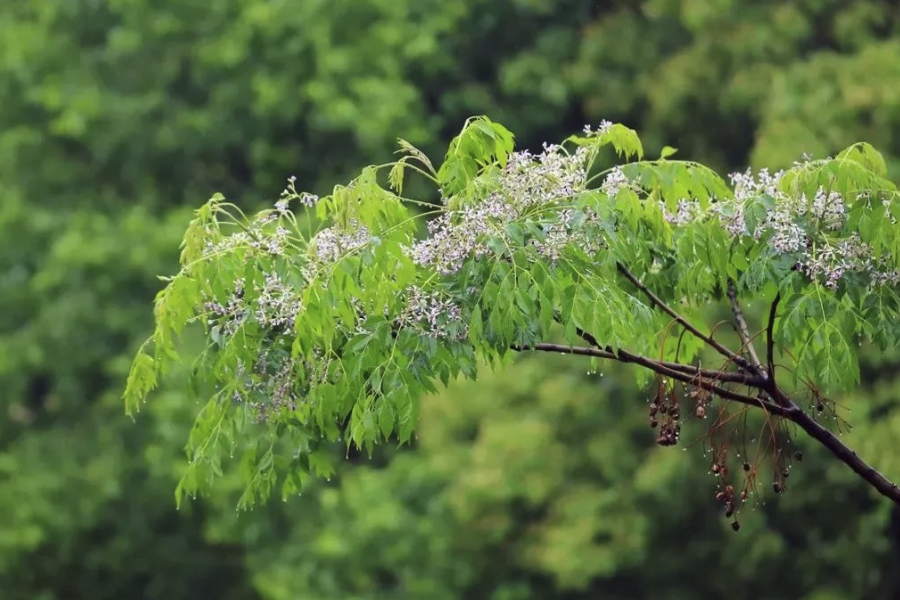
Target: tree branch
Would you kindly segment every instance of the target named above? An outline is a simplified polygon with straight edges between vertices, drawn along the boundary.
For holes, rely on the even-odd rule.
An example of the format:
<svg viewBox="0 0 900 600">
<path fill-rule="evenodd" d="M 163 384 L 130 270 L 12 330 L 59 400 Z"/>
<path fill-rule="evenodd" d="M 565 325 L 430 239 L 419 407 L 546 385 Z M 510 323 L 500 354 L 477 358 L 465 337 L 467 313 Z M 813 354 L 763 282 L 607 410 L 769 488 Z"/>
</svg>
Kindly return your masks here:
<svg viewBox="0 0 900 600">
<path fill-rule="evenodd" d="M 619 362 L 637 364 L 669 378 L 704 389 L 722 398 L 764 409 L 773 414 L 787 417 L 787 409 L 758 398 L 738 393 L 716 385 L 710 380 L 698 374 L 684 373 L 642 356 L 620 350 L 614 353 L 604 349 L 584 347 L 576 347 L 550 343 L 538 343 L 531 346 L 511 346 L 512 350 L 521 352 L 529 350 L 587 356 L 615 360 Z M 761 382 L 745 374 L 708 371 L 717 381 L 747 384 L 752 386 Z M 683 368 L 688 365 L 678 365 Z"/>
<path fill-rule="evenodd" d="M 830 431 L 816 421 L 799 407 L 794 406 L 789 412 L 788 419 L 795 423 L 811 437 L 817 440 L 836 457 L 847 465 L 864 480 L 879 492 L 900 506 L 900 487 L 863 460 Z"/>
<path fill-rule="evenodd" d="M 735 282 L 729 278 L 727 288 L 727 294 L 731 302 L 732 309 L 737 325 L 737 330 L 743 346 L 748 352 L 754 365 L 761 371 L 761 363 L 753 345 L 748 326 L 738 301 Z M 764 376 L 764 371 L 760 373 Z"/>
<path fill-rule="evenodd" d="M 617 268 L 627 279 L 647 296 L 651 301 L 654 304 L 669 315 L 684 328 L 709 345 L 721 354 L 741 367 L 755 373 L 754 365 L 741 356 L 733 352 L 709 336 L 701 332 L 684 318 L 665 303 L 636 278 L 623 264 L 617 262 Z"/>
<path fill-rule="evenodd" d="M 767 367 L 764 371 L 754 351 L 751 355 L 755 364 L 736 354 L 701 332 L 649 290 L 623 264 L 617 263 L 618 270 L 649 298 L 653 304 L 668 314 L 687 330 L 708 344 L 732 362 L 745 369 L 748 373 L 721 372 L 701 369 L 695 366 L 654 360 L 622 350 L 615 351 L 609 346 L 603 347 L 593 335 L 577 328 L 577 334 L 593 347 L 574 347 L 556 344 L 540 343 L 528 348 L 512 347 L 518 351 L 531 350 L 583 355 L 639 365 L 670 378 L 708 391 L 724 399 L 759 408 L 796 424 L 881 494 L 900 505 L 900 487 L 863 460 L 837 437 L 798 406 L 775 382 L 774 351 L 774 324 L 781 297 L 780 292 L 773 300 L 768 317 L 766 351 Z M 750 337 L 731 282 L 728 293 L 741 333 L 742 341 L 747 348 Z M 740 383 L 756 389 L 762 394 L 770 396 L 774 402 L 735 392 L 714 383 Z"/>
<path fill-rule="evenodd" d="M 733 373 L 720 370 L 703 369 L 695 366 L 681 363 L 650 359 L 629 352 L 625 350 L 614 351 L 612 347 L 608 345 L 604 347 L 591 333 L 576 327 L 576 333 L 584 340 L 594 348 L 605 351 L 609 358 L 620 360 L 624 357 L 628 358 L 628 362 L 649 361 L 654 364 L 695 376 L 726 382 L 740 383 L 745 385 L 754 386 L 762 382 L 750 375 L 743 373 Z"/>
</svg>

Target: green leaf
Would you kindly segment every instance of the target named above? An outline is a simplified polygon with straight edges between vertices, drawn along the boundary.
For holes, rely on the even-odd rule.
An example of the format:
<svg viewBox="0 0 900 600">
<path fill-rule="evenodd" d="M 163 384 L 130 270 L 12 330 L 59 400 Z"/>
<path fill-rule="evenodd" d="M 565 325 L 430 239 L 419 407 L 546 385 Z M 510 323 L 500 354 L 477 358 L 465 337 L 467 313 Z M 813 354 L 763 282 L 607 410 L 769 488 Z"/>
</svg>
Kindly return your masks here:
<svg viewBox="0 0 900 600">
<path fill-rule="evenodd" d="M 661 151 L 660 155 L 660 159 L 665 159 L 673 155 L 677 152 L 677 148 L 669 146 L 664 146 Z"/>
<path fill-rule="evenodd" d="M 135 357 L 128 376 L 125 391 L 123 397 L 127 414 L 131 416 L 139 411 L 140 405 L 150 391 L 157 387 L 157 370 L 154 358 L 140 350 Z"/>
</svg>

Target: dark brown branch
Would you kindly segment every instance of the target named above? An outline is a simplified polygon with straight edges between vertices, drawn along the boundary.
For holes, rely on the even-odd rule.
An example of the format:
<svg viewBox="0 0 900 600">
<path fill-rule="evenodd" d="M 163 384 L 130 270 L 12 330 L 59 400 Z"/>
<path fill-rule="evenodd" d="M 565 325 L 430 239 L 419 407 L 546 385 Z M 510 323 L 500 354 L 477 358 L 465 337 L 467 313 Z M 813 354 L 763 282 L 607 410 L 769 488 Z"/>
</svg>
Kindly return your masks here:
<svg viewBox="0 0 900 600">
<path fill-rule="evenodd" d="M 761 382 L 752 376 L 743 373 L 736 373 L 719 370 L 704 369 L 691 365 L 661 360 L 648 359 L 621 349 L 617 353 L 608 345 L 604 347 L 591 333 L 576 327 L 577 334 L 590 345 L 595 348 L 605 351 L 609 358 L 619 359 L 620 356 L 625 356 L 630 358 L 650 361 L 654 364 L 694 376 L 726 382 L 740 383 L 753 386 Z M 628 362 L 635 362 L 634 359 Z"/>
<path fill-rule="evenodd" d="M 733 313 L 736 321 L 738 334 L 742 344 L 749 354 L 754 365 L 758 368 L 762 375 L 765 375 L 761 371 L 761 363 L 759 358 L 753 345 L 748 326 L 738 301 L 735 282 L 729 278 L 727 286 L 727 294 L 730 300 Z"/>
<path fill-rule="evenodd" d="M 701 332 L 667 305 L 638 280 L 626 267 L 617 262 L 617 269 L 649 298 L 656 306 L 668 314 L 686 330 L 698 337 L 748 373 L 740 373 L 709 371 L 688 365 L 653 360 L 621 350 L 615 351 L 609 346 L 603 347 L 592 334 L 578 329 L 578 335 L 594 347 L 578 348 L 555 344 L 537 344 L 530 348 L 513 347 L 514 350 L 533 350 L 584 355 L 640 365 L 662 375 L 709 391 L 722 398 L 762 408 L 771 414 L 782 417 L 796 424 L 880 493 L 900 506 L 900 487 L 863 460 L 836 436 L 799 407 L 776 383 L 774 357 L 774 323 L 781 297 L 779 292 L 773 300 L 768 318 L 766 351 L 767 371 L 763 370 L 756 354 L 752 354 L 755 364 L 736 354 Z M 730 284 L 729 292 L 736 318 L 746 334 L 741 335 L 743 344 L 749 348 L 750 336 L 736 300 L 736 294 Z M 741 394 L 716 385 L 713 381 L 720 383 L 741 383 L 759 391 L 760 398 Z M 763 399 L 762 395 L 768 395 L 774 402 Z"/>
<path fill-rule="evenodd" d="M 722 398 L 757 407 L 763 408 L 769 412 L 781 416 L 786 416 L 788 412 L 784 408 L 761 399 L 731 391 L 716 385 L 711 381 L 699 376 L 681 372 L 663 365 L 657 361 L 621 350 L 615 353 L 602 349 L 583 347 L 576 347 L 550 343 L 539 343 L 528 347 L 516 346 L 510 347 L 516 351 L 526 351 L 530 350 L 596 357 L 640 365 L 666 377 L 704 389 Z M 747 375 L 736 373 L 727 373 L 711 372 L 720 377 L 719 381 L 742 383 L 746 383 L 749 379 Z"/>
<path fill-rule="evenodd" d="M 741 356 L 734 353 L 708 335 L 704 334 L 671 308 L 644 285 L 621 263 L 617 263 L 617 269 L 634 285 L 640 290 L 650 299 L 652 303 L 665 312 L 683 327 L 697 337 L 709 345 L 721 354 L 741 367 L 750 371 L 755 371 L 754 366 L 748 361 Z"/>
<path fill-rule="evenodd" d="M 511 345 L 511 349 L 518 352 L 522 352 L 530 350 L 548 352 L 552 352 L 613 360 L 618 360 L 618 358 L 614 353 L 601 349 L 588 347 L 572 346 L 550 343 L 537 343 L 530 346 Z"/>
<path fill-rule="evenodd" d="M 900 488 L 863 460 L 830 431 L 793 403 L 787 407 L 775 404 L 762 399 L 738 393 L 716 385 L 708 380 L 674 370 L 648 358 L 622 351 L 614 353 L 604 349 L 584 347 L 574 347 L 557 344 L 540 343 L 529 347 L 512 347 L 517 351 L 531 350 L 588 356 L 613 360 L 625 363 L 632 363 L 649 369 L 659 374 L 706 390 L 722 398 L 755 407 L 762 408 L 771 414 L 782 417 L 796 424 L 814 439 L 818 441 L 836 457 L 843 462 L 880 493 L 900 505 Z M 755 386 L 771 385 L 771 379 L 766 382 L 757 381 Z M 729 376 L 742 375 L 733 373 L 722 373 Z M 786 397 L 779 389 L 779 396 Z"/>
<path fill-rule="evenodd" d="M 900 505 L 900 487 L 895 483 L 889 480 L 873 467 L 863 460 L 830 431 L 798 407 L 794 406 L 789 412 L 788 419 L 794 422 L 810 436 L 818 441 L 862 478 L 883 495 Z"/>
</svg>

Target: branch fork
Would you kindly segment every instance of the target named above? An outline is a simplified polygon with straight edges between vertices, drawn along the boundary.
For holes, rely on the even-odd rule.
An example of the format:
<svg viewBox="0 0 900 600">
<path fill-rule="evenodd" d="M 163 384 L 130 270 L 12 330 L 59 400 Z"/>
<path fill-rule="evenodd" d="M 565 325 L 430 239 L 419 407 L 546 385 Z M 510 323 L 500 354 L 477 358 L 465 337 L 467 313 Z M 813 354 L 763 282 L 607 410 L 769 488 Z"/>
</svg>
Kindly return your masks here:
<svg viewBox="0 0 900 600">
<path fill-rule="evenodd" d="M 796 425 L 832 453 L 878 492 L 900 506 L 900 487 L 862 459 L 840 439 L 801 408 L 775 381 L 774 326 L 781 297 L 777 294 L 770 307 L 766 331 L 766 353 L 764 365 L 753 345 L 753 339 L 739 303 L 735 283 L 729 280 L 727 291 L 742 347 L 740 352 L 734 352 L 697 328 L 652 292 L 620 262 L 617 270 L 649 299 L 652 305 L 668 315 L 687 332 L 695 336 L 726 359 L 726 365 L 736 366 L 735 370 L 712 370 L 689 364 L 659 360 L 603 345 L 589 332 L 576 330 L 587 346 L 576 346 L 548 343 L 537 343 L 527 347 L 513 346 L 514 351 L 541 351 L 586 356 L 636 365 L 650 370 L 659 375 L 708 392 L 722 399 L 761 409 L 769 415 L 780 417 Z M 750 393 L 735 391 L 734 386 L 747 389 Z"/>
</svg>

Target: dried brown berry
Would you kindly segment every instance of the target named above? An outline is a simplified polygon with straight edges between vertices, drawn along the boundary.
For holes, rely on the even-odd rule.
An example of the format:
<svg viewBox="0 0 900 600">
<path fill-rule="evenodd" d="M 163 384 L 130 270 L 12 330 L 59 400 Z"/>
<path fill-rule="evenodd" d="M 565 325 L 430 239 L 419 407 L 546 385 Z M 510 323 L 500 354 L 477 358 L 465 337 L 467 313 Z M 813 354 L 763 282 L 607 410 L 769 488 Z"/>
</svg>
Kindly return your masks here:
<svg viewBox="0 0 900 600">
<path fill-rule="evenodd" d="M 651 416 L 655 416 L 657 414 L 659 406 L 655 403 L 651 403 L 649 406 L 649 412 Z"/>
<path fill-rule="evenodd" d="M 732 528 L 735 532 L 739 531 L 740 527 L 740 523 L 738 521 L 734 521 L 732 524 Z"/>
<path fill-rule="evenodd" d="M 776 494 L 781 494 L 783 491 L 783 487 L 780 482 L 774 482 L 773 485 L 773 489 Z"/>
<path fill-rule="evenodd" d="M 656 428 L 658 425 L 658 420 L 654 417 L 650 419 L 650 424 L 651 428 Z"/>
<path fill-rule="evenodd" d="M 751 470 L 751 466 L 748 462 L 744 462 L 743 465 L 743 469 L 745 472 L 749 472 Z"/>
<path fill-rule="evenodd" d="M 782 475 L 784 478 L 788 478 L 790 474 L 790 471 L 787 469 L 783 469 L 782 471 Z"/>
</svg>

